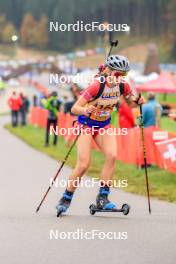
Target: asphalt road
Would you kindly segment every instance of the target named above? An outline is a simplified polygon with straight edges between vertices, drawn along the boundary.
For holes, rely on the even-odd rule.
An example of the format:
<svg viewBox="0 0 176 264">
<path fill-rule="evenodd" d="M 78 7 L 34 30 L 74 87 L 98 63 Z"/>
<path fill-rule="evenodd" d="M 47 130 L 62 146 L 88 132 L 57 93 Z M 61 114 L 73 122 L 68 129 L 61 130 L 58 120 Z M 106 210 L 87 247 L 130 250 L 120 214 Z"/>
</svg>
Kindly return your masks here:
<svg viewBox="0 0 176 264">
<path fill-rule="evenodd" d="M 0 263 L 5 264 L 75 264 L 79 263 L 90 264 L 99 263 L 103 264 L 107 263 L 134 264 L 172 264 L 176 263 L 176 205 L 152 199 L 152 215 L 148 215 L 146 198 L 130 194 L 114 189 L 112 193 L 112 200 L 117 202 L 119 206 L 126 202 L 131 205 L 131 212 L 127 217 L 120 214 L 110 214 L 100 213 L 93 216 L 89 215 L 88 207 L 90 203 L 94 202 L 98 187 L 90 188 L 80 188 L 75 195 L 72 206 L 67 216 L 60 218 L 56 218 L 55 206 L 64 189 L 53 187 L 46 201 L 37 215 L 35 211 L 43 193 L 48 186 L 50 177 L 54 175 L 58 167 L 58 163 L 45 155 L 38 152 L 19 140 L 3 128 L 3 124 L 6 122 L 8 117 L 0 117 L 0 217 Z M 95 238 L 90 240 L 82 239 L 61 239 L 57 237 L 50 239 L 51 231 L 56 235 L 62 232 L 68 236 L 68 232 L 74 232 L 78 230 L 83 233 L 95 231 L 106 233 L 111 231 L 124 238 L 124 234 L 127 239 L 116 239 L 112 240 Z M 71 171 L 68 167 L 64 167 L 61 176 L 62 179 L 67 177 Z"/>
</svg>

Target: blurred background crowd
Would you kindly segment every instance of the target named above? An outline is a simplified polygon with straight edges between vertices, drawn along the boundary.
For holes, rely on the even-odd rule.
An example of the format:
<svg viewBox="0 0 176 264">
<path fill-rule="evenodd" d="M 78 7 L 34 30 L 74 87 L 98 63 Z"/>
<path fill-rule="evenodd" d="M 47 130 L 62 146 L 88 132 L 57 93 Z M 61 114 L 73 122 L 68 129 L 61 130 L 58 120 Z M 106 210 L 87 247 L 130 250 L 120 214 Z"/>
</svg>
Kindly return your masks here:
<svg viewBox="0 0 176 264">
<path fill-rule="evenodd" d="M 72 106 L 82 92 L 89 84 L 88 78 L 95 75 L 98 71 L 99 66 L 103 63 L 111 40 L 118 38 L 119 44 L 115 52 L 127 56 L 131 64 L 131 70 L 128 75 L 128 81 L 135 90 L 142 93 L 147 103 L 143 106 L 144 126 L 156 126 L 175 133 L 176 107 L 176 49 L 175 28 L 176 21 L 175 10 L 175 1 L 134 1 L 128 0 L 117 3 L 113 0 L 99 3 L 95 1 L 90 5 L 88 1 L 79 0 L 79 5 L 74 1 L 53 1 L 49 2 L 45 0 L 41 6 L 38 1 L 33 1 L 7 0 L 0 2 L 0 114 L 11 112 L 12 127 L 26 125 L 32 107 L 44 108 L 48 110 L 48 122 L 46 126 L 47 132 L 51 122 L 58 123 L 57 112 L 70 113 Z M 139 109 L 132 109 L 122 100 L 120 105 L 115 108 L 112 117 L 112 124 L 116 126 L 132 128 L 138 125 Z M 67 24 L 82 21 L 87 24 L 95 20 L 104 25 L 105 31 L 97 30 L 93 32 L 54 32 L 49 30 L 50 21 Z M 113 32 L 106 30 L 108 23 L 117 24 L 126 24 L 126 31 Z M 51 106 L 56 98 L 58 103 L 51 110 Z M 63 75 L 66 82 L 60 81 Z M 44 144 L 48 144 L 47 136 Z M 87 80 L 82 81 L 81 77 Z M 116 15 L 118 10 L 118 20 Z M 65 15 L 62 18 L 63 11 Z M 79 78 L 75 81 L 75 77 Z"/>
</svg>

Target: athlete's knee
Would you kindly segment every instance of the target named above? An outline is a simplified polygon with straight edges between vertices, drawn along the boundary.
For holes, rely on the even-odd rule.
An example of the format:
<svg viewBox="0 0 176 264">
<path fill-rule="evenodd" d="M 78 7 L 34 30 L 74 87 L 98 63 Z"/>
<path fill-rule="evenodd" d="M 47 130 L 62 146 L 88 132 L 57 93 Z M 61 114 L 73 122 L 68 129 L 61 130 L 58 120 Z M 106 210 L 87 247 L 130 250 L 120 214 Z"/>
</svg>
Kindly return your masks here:
<svg viewBox="0 0 176 264">
<path fill-rule="evenodd" d="M 84 161 L 79 161 L 78 164 L 78 169 L 81 173 L 81 174 L 86 172 L 90 164 L 90 161 L 88 160 Z"/>
<path fill-rule="evenodd" d="M 113 164 L 115 164 L 117 156 L 116 153 L 112 153 L 114 152 L 110 153 L 106 153 L 105 156 L 106 160 Z"/>
</svg>

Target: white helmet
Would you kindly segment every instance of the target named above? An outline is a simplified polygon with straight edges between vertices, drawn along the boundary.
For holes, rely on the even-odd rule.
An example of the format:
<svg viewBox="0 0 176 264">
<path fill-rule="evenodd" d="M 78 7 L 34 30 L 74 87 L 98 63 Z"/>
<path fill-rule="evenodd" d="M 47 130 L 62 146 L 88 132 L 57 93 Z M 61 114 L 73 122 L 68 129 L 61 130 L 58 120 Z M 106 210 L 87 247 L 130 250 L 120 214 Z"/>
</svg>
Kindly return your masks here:
<svg viewBox="0 0 176 264">
<path fill-rule="evenodd" d="M 106 65 L 107 66 L 115 70 L 122 72 L 128 72 L 130 69 L 129 60 L 125 57 L 121 55 L 112 55 L 108 57 L 105 63 Z"/>
</svg>

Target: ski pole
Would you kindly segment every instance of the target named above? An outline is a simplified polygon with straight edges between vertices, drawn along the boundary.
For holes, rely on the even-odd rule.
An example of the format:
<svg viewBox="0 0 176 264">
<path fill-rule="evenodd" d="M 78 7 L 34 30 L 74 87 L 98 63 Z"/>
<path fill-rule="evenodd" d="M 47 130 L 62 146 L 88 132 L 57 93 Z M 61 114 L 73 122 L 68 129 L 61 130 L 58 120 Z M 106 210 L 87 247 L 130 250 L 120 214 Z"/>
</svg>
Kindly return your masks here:
<svg viewBox="0 0 176 264">
<path fill-rule="evenodd" d="M 150 215 L 151 213 L 150 197 L 149 185 L 148 176 L 147 164 L 146 151 L 145 139 L 144 130 L 144 124 L 142 112 L 142 106 L 140 103 L 140 125 L 141 129 L 142 141 L 143 152 L 144 160 L 145 176 L 146 182 L 147 195 L 148 199 L 148 208 Z M 141 94 L 139 94 L 139 97 L 141 97 Z"/>
<path fill-rule="evenodd" d="M 76 137 L 69 150 L 60 166 L 54 178 L 53 178 L 51 183 L 44 195 L 41 201 L 36 210 L 36 214 L 40 209 L 40 208 L 49 192 L 51 188 L 54 183 L 60 172 L 67 160 L 69 156 L 77 141 L 81 133 L 81 130 L 80 130 L 78 135 Z"/>
<path fill-rule="evenodd" d="M 112 48 L 117 46 L 118 44 L 118 40 L 114 41 L 110 41 L 110 46 L 111 46 L 108 54 L 108 58 L 111 54 L 112 50 Z"/>
<path fill-rule="evenodd" d="M 54 178 L 53 178 L 51 183 L 44 195 L 41 201 L 36 210 L 36 214 L 40 209 L 40 208 L 47 196 L 50 190 L 57 178 L 61 170 L 65 164 L 73 148 L 78 140 L 78 139 L 81 134 L 81 128 L 79 132 L 79 133 L 76 137 L 69 150 L 60 166 Z M 111 46 L 109 51 L 108 56 L 110 56 L 112 49 L 112 48 L 117 46 L 118 44 L 118 40 L 114 41 L 111 41 L 110 44 Z M 86 126 L 86 123 L 85 124 Z M 84 126 L 83 127 L 84 129 Z"/>
</svg>

